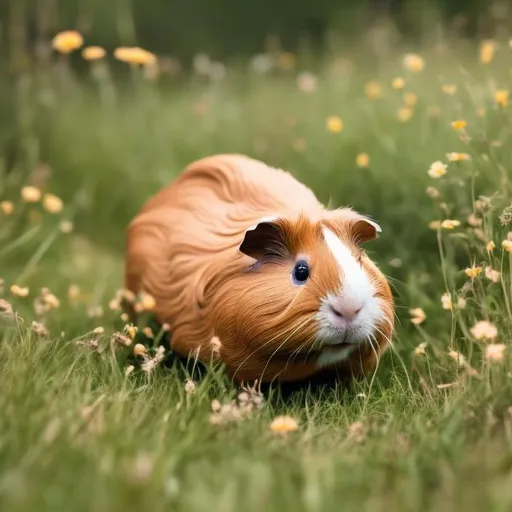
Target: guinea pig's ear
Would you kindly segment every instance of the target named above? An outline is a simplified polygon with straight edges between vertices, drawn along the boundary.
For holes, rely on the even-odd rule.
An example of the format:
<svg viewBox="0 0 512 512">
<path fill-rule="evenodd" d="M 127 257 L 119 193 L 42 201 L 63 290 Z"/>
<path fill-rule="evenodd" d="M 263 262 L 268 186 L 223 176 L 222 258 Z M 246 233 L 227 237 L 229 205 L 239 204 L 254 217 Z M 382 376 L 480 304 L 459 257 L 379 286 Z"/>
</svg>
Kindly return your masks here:
<svg viewBox="0 0 512 512">
<path fill-rule="evenodd" d="M 335 221 L 345 233 L 346 233 L 358 244 L 366 243 L 378 237 L 378 234 L 382 232 L 381 226 L 365 216 L 358 213 L 348 208 L 344 208 L 332 212 L 331 219 Z"/>
<path fill-rule="evenodd" d="M 244 235 L 243 241 L 239 247 L 240 252 L 257 260 L 270 256 L 285 257 L 286 247 L 284 233 L 284 224 L 282 220 L 276 217 L 268 217 L 262 219 L 255 225 L 247 229 Z"/>
<path fill-rule="evenodd" d="M 355 220 L 351 224 L 351 233 L 357 243 L 364 243 L 368 241 L 372 240 L 378 237 L 378 234 L 382 232 L 381 228 L 378 224 L 371 220 L 363 216 L 359 216 L 361 217 Z"/>
</svg>

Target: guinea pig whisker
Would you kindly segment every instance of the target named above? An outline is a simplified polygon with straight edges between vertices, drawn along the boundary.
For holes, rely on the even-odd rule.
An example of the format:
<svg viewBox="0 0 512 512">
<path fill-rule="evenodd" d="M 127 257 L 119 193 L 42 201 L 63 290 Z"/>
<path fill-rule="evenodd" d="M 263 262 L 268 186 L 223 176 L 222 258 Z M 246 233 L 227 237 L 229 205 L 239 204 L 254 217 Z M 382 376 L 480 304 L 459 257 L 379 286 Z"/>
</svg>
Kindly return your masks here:
<svg viewBox="0 0 512 512">
<path fill-rule="evenodd" d="M 263 379 L 268 366 L 275 355 L 286 343 L 294 334 L 302 328 L 309 322 L 311 321 L 311 318 L 307 318 L 307 319 L 296 327 L 294 331 L 290 333 L 271 355 L 268 359 L 266 364 L 262 372 L 261 377 Z"/>
<path fill-rule="evenodd" d="M 263 349 L 273 342 L 274 340 L 287 333 L 295 327 L 291 326 L 283 331 L 281 331 L 261 345 L 259 346 L 246 357 L 238 366 L 234 373 L 235 376 L 236 374 L 251 357 L 259 351 Z"/>
<path fill-rule="evenodd" d="M 291 361 L 292 365 L 295 361 L 297 357 L 301 352 L 304 347 L 313 340 L 312 336 L 307 339 L 295 350 L 294 350 L 288 358 L 284 368 L 283 371 L 284 372 L 286 371 Z M 309 355 L 311 351 L 311 346 L 304 359 L 306 360 Z"/>
</svg>

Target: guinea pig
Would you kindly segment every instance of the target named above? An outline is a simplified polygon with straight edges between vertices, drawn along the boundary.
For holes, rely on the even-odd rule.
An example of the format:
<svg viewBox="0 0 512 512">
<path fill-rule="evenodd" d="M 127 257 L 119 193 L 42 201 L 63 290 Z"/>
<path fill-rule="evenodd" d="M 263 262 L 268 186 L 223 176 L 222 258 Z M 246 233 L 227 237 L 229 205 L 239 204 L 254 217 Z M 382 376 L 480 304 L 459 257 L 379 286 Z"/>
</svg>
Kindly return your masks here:
<svg viewBox="0 0 512 512">
<path fill-rule="evenodd" d="M 387 279 L 363 250 L 363 244 L 376 238 L 381 229 L 375 222 L 349 208 L 326 209 L 309 188 L 295 179 L 290 173 L 243 155 L 226 154 L 207 157 L 191 163 L 176 179 L 149 200 L 128 226 L 126 243 L 125 288 L 135 294 L 148 293 L 155 299 L 154 313 L 159 324 L 167 323 L 171 330 L 171 349 L 180 356 L 198 358 L 201 362 L 218 361 L 223 363 L 229 376 L 237 382 L 299 381 L 333 369 L 342 378 L 363 377 L 375 369 L 380 356 L 389 346 L 394 327 L 394 302 Z"/>
</svg>

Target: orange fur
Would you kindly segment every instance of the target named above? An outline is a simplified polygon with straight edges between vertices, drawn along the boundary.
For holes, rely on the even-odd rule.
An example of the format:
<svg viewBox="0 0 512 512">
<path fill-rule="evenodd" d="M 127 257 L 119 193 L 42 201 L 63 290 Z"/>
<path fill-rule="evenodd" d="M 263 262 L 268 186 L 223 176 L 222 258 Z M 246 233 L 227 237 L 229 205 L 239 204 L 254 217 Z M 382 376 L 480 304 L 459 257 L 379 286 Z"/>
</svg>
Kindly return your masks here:
<svg viewBox="0 0 512 512">
<path fill-rule="evenodd" d="M 321 225 L 329 226 L 352 250 L 377 286 L 379 296 L 386 301 L 386 320 L 380 324 L 376 350 L 365 344 L 339 367 L 340 372 L 361 376 L 374 368 L 380 353 L 387 348 L 393 327 L 393 301 L 387 282 L 375 265 L 365 256 L 356 242 L 372 238 L 371 228 L 359 214 L 349 209 L 326 210 L 311 191 L 288 173 L 242 155 L 216 155 L 193 162 L 176 179 L 147 202 L 128 227 L 126 253 L 125 287 L 136 293 L 143 291 L 155 296 L 157 320 L 169 323 L 172 331 L 172 350 L 184 356 L 197 354 L 201 360 L 220 359 L 226 366 L 230 375 L 238 381 L 256 380 L 298 380 L 311 376 L 319 371 L 314 358 L 316 347 L 314 341 L 317 327 L 315 317 L 322 296 L 334 290 L 338 265 L 321 239 Z M 259 257 L 247 238 L 246 255 L 239 249 L 248 230 L 268 216 L 277 217 L 272 235 L 264 234 L 273 251 L 281 257 L 260 267 L 253 265 L 255 261 L 249 254 Z M 312 268 L 317 269 L 306 286 L 294 287 L 289 277 L 297 255 L 306 255 Z M 220 351 L 215 351 L 209 342 L 216 335 L 220 340 Z"/>
</svg>

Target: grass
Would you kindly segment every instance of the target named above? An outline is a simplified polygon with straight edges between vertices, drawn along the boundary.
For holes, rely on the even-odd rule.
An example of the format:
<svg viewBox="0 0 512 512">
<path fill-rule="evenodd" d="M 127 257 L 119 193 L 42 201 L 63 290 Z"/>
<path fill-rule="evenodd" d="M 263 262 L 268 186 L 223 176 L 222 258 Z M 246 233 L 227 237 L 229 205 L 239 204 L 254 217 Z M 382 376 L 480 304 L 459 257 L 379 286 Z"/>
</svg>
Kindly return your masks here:
<svg viewBox="0 0 512 512">
<path fill-rule="evenodd" d="M 417 74 L 403 68 L 402 59 L 408 48 L 350 50 L 349 55 L 328 55 L 314 72 L 318 84 L 311 94 L 296 85 L 302 63 L 264 75 L 231 66 L 219 82 L 204 76 L 166 76 L 150 81 L 136 70 L 117 81 L 105 61 L 94 62 L 82 77 L 59 55 L 22 77 L 11 100 L 16 106 L 16 125 L 12 127 L 20 153 L 15 167 L 1 172 L 0 201 L 12 201 L 15 210 L 0 217 L 0 273 L 5 282 L 2 298 L 18 313 L 5 312 L 0 333 L 0 506 L 5 510 L 195 510 L 418 510 L 508 510 L 512 505 L 512 395 L 510 334 L 512 329 L 510 255 L 501 245 L 507 239 L 511 199 L 511 107 L 497 104 L 494 91 L 509 88 L 512 54 L 503 37 L 492 63 L 481 63 L 477 44 L 447 39 L 421 49 L 427 66 Z M 212 400 L 229 403 L 240 392 L 214 367 L 192 385 L 181 365 L 127 373 L 133 347 L 111 346 L 111 334 L 125 327 L 119 311 L 108 306 L 122 284 L 124 229 L 149 195 L 171 180 L 189 161 L 219 152 L 242 152 L 289 170 L 313 188 L 321 200 L 336 205 L 349 204 L 377 219 L 384 235 L 368 249 L 392 283 L 397 302 L 398 325 L 393 348 L 383 358 L 376 374 L 348 389 L 302 389 L 284 397 L 275 389 L 244 419 L 220 425 L 210 422 Z M 20 191 L 29 184 L 63 199 L 63 211 L 50 214 L 41 203 L 25 202 Z M 280 436 L 268 427 L 277 415 L 289 415 L 297 420 L 299 429 Z M 49 311 L 37 311 L 43 286 L 59 299 Z M 428 175 L 429 168 L 438 159 L 447 164 L 447 173 L 437 180 Z M 367 98 L 364 85 L 371 80 L 380 83 L 383 97 Z M 334 134 L 325 127 L 329 115 L 343 119 L 343 131 Z M 407 91 L 412 105 L 408 121 L 397 119 Z M 468 153 L 472 160 L 448 163 L 448 152 Z M 449 230 L 431 222 L 456 219 L 461 224 Z M 369 154 L 369 167 L 356 166 L 357 154 Z M 11 285 L 30 288 L 26 298 L 12 293 Z M 403 91 L 390 86 L 398 75 L 407 80 Z M 454 308 L 444 309 L 441 297 L 450 293 Z M 467 120 L 467 128 L 454 131 L 451 121 Z M 482 268 L 475 278 L 468 277 L 466 268 Z M 442 90 L 447 83 L 457 86 L 453 95 Z M 494 283 L 487 267 L 501 273 Z M 491 252 L 485 248 L 491 239 L 497 245 Z"/>
</svg>

